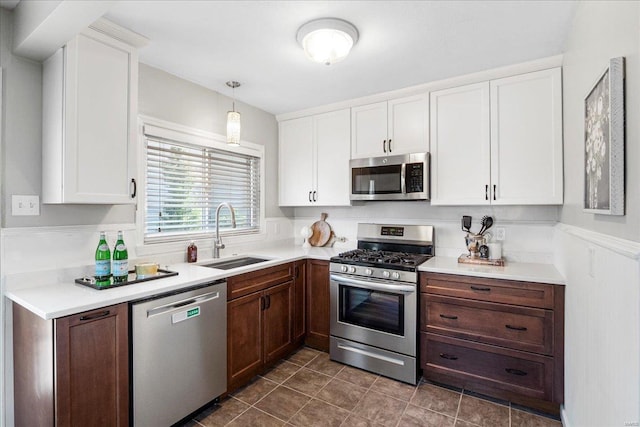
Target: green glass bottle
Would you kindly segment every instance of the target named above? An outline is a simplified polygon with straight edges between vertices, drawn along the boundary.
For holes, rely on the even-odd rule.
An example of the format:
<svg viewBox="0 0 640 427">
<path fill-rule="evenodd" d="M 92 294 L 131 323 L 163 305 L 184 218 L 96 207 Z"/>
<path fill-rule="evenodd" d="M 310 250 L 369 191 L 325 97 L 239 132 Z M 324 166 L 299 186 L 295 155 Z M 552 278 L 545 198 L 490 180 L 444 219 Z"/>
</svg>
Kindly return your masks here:
<svg viewBox="0 0 640 427">
<path fill-rule="evenodd" d="M 100 234 L 100 239 L 95 254 L 95 278 L 98 285 L 102 286 L 110 284 L 111 270 L 111 253 L 105 236 L 105 232 L 103 230 Z"/>
<path fill-rule="evenodd" d="M 115 247 L 114 246 L 112 271 L 114 283 L 119 283 L 126 282 L 128 278 L 128 254 L 126 246 L 123 239 L 123 235 L 122 231 L 118 231 L 118 235 Z"/>
</svg>

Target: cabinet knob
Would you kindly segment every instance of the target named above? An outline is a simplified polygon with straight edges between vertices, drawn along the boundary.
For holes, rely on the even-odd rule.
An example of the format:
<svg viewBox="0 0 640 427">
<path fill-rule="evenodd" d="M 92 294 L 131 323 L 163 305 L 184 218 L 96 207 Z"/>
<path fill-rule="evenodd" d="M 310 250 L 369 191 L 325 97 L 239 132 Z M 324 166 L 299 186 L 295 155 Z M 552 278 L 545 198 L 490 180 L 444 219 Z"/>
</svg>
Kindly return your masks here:
<svg viewBox="0 0 640 427">
<path fill-rule="evenodd" d="M 527 329 L 527 327 L 514 326 L 507 324 L 504 326 L 508 329 L 520 331 L 526 331 Z"/>
<path fill-rule="evenodd" d="M 100 312 L 89 315 L 83 316 L 80 317 L 80 321 L 84 321 L 93 320 L 104 317 L 108 316 L 110 313 L 109 309 L 104 311 Z"/>
<path fill-rule="evenodd" d="M 317 201 L 317 191 L 314 190 L 313 193 L 313 198 L 312 196 L 313 202 L 315 202 Z"/>
<path fill-rule="evenodd" d="M 386 142 L 388 141 L 384 140 L 383 141 L 383 152 L 386 153 L 387 151 L 386 146 Z"/>
<path fill-rule="evenodd" d="M 493 186 L 493 199 L 495 202 L 496 198 L 496 190 L 497 186 L 495 183 Z"/>
<path fill-rule="evenodd" d="M 490 185 L 485 185 L 485 200 L 489 200 L 488 192 L 489 186 Z"/>
<path fill-rule="evenodd" d="M 310 202 L 312 202 L 312 191 L 309 191 L 309 197 L 308 195 L 309 201 Z"/>
<path fill-rule="evenodd" d="M 392 152 L 392 148 L 391 144 L 392 140 L 390 138 L 388 141 L 388 150 L 390 154 Z"/>
<path fill-rule="evenodd" d="M 457 320 L 458 318 L 458 316 L 450 315 L 440 314 L 440 317 L 443 318 L 453 320 Z"/>
</svg>

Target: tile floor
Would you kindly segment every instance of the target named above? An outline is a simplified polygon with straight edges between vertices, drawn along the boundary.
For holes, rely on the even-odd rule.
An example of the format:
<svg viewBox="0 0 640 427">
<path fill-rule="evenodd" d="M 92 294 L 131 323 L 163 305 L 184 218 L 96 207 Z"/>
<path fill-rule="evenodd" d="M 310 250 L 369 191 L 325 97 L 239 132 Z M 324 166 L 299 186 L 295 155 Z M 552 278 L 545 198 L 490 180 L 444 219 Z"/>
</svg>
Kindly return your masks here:
<svg viewBox="0 0 640 427">
<path fill-rule="evenodd" d="M 499 426 L 562 427 L 559 421 L 520 410 L 505 402 L 501 404 L 464 392 L 448 389 L 423 381 L 416 387 L 331 361 L 328 354 L 304 347 L 277 365 L 264 375 L 256 377 L 250 384 L 232 394 L 217 405 L 208 408 L 183 426 L 187 427 L 236 426 L 362 426 Z"/>
</svg>

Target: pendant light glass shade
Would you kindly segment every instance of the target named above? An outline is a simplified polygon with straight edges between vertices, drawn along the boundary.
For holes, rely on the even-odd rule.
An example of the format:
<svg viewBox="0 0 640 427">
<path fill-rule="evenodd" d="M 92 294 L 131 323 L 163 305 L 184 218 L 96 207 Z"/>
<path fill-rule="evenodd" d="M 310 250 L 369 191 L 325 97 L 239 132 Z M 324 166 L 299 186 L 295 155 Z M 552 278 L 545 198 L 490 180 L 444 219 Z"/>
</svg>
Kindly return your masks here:
<svg viewBox="0 0 640 427">
<path fill-rule="evenodd" d="M 241 123 L 240 114 L 239 112 L 235 111 L 235 88 L 240 86 L 240 83 L 236 81 L 229 81 L 225 84 L 233 89 L 233 98 L 232 111 L 227 112 L 227 144 L 231 146 L 239 146 L 240 144 Z"/>
<path fill-rule="evenodd" d="M 329 65 L 336 63 L 344 59 L 358 40 L 358 30 L 350 23 L 341 19 L 331 18 L 323 18 L 308 22 L 298 29 L 297 38 L 299 43 L 303 48 L 308 58 L 312 61 Z"/>
<path fill-rule="evenodd" d="M 229 111 L 227 115 L 227 145 L 240 146 L 240 136 L 241 128 L 240 113 L 236 111 Z"/>
</svg>

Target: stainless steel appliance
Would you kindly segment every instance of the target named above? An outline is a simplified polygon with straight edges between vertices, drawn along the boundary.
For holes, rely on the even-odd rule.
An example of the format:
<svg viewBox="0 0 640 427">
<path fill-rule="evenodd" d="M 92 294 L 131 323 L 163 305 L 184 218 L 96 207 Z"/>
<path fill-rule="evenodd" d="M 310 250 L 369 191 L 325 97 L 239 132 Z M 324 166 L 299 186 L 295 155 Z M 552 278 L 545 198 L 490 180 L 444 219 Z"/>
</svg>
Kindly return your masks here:
<svg viewBox="0 0 640 427">
<path fill-rule="evenodd" d="M 413 153 L 415 154 L 399 155 L 362 159 L 355 159 L 350 161 L 351 175 L 351 200 L 429 200 L 429 153 Z"/>
<path fill-rule="evenodd" d="M 417 356 L 418 266 L 434 255 L 434 230 L 432 226 L 411 225 L 358 224 L 358 249 L 340 254 L 330 259 L 330 293 L 331 297 L 330 312 L 330 355 L 331 359 L 413 384 L 417 383 Z"/>
<path fill-rule="evenodd" d="M 226 319 L 227 313 L 226 282 L 222 280 L 187 291 L 135 302 L 131 306 L 132 330 L 133 422 L 136 427 L 172 425 L 226 392 Z"/>
</svg>

